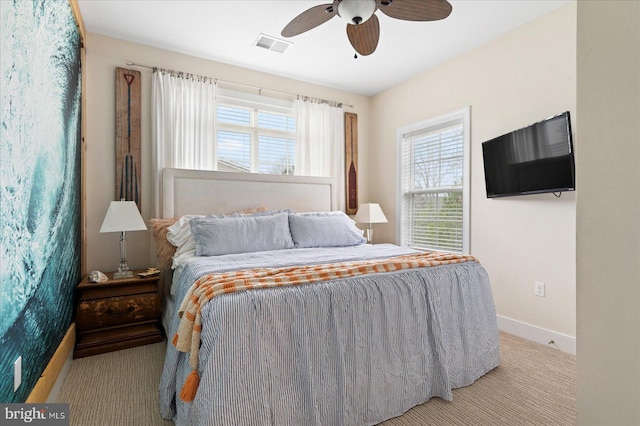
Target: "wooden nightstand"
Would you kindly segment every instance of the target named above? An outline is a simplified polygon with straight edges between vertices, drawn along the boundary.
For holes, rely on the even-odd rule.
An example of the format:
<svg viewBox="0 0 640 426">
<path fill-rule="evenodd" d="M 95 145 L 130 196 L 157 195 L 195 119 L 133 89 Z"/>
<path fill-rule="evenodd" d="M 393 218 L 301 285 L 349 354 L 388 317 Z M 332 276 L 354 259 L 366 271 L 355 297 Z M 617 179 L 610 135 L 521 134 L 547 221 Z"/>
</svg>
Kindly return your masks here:
<svg viewBox="0 0 640 426">
<path fill-rule="evenodd" d="M 141 278 L 136 275 L 146 270 L 134 271 L 134 278 L 113 280 L 113 273 L 107 273 L 109 281 L 102 283 L 91 283 L 86 275 L 77 287 L 78 299 L 75 319 L 77 335 L 74 359 L 162 341 L 163 337 L 160 324 L 161 302 L 158 290 L 159 276 Z"/>
</svg>

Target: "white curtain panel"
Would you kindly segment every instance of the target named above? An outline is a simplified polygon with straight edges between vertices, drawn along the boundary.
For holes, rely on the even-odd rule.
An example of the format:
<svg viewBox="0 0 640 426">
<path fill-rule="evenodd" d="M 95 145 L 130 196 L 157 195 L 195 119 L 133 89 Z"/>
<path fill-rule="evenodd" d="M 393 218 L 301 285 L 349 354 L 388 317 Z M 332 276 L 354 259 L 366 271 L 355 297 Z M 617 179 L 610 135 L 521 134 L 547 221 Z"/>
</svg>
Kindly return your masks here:
<svg viewBox="0 0 640 426">
<path fill-rule="evenodd" d="M 167 168 L 177 168 L 211 170 L 216 169 L 215 133 L 214 129 L 216 86 L 211 79 L 160 70 L 154 70 L 152 84 L 152 190 L 154 201 L 154 217 L 160 217 L 162 198 L 162 169 Z"/>
<path fill-rule="evenodd" d="M 299 99 L 295 101 L 297 137 L 295 171 L 296 175 L 331 177 L 336 178 L 338 193 L 338 204 L 335 209 L 345 211 L 345 164 L 344 115 L 342 107 L 330 105 L 325 102 L 321 102 L 317 100 Z"/>
</svg>

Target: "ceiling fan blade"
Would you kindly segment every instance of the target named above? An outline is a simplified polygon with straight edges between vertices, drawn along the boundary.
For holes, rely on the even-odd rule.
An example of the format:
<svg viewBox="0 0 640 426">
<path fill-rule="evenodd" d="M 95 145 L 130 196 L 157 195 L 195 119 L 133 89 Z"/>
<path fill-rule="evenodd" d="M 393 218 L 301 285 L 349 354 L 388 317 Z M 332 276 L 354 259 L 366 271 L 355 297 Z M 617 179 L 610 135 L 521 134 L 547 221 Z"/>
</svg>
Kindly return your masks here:
<svg viewBox="0 0 640 426">
<path fill-rule="evenodd" d="M 316 27 L 326 22 L 337 14 L 337 8 L 333 3 L 329 3 L 313 7 L 303 12 L 288 23 L 280 34 L 285 37 L 293 37 Z"/>
<path fill-rule="evenodd" d="M 380 32 L 379 21 L 376 15 L 374 14 L 366 21 L 360 25 L 347 24 L 347 34 L 351 44 L 357 52 L 364 56 L 370 55 L 376 50 Z"/>
<path fill-rule="evenodd" d="M 393 18 L 410 21 L 432 21 L 444 19 L 449 16 L 452 10 L 452 5 L 446 0 L 376 0 L 378 8 L 386 15 Z"/>
</svg>

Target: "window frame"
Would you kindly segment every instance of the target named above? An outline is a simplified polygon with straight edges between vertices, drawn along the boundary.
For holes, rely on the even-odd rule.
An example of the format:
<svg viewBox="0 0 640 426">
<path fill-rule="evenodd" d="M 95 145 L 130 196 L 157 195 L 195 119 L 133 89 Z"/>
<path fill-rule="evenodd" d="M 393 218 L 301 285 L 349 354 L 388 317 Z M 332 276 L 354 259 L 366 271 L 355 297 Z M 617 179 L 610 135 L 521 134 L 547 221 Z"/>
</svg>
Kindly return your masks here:
<svg viewBox="0 0 640 426">
<path fill-rule="evenodd" d="M 249 173 L 275 174 L 258 171 L 260 166 L 259 159 L 259 140 L 261 136 L 287 139 L 291 139 L 295 149 L 297 134 L 295 127 L 292 131 L 283 131 L 258 127 L 258 116 L 259 112 L 278 114 L 293 118 L 295 126 L 295 107 L 293 101 L 252 94 L 228 89 L 219 88 L 216 97 L 216 104 L 214 112 L 214 144 L 216 159 L 216 170 L 220 161 L 219 150 L 218 132 L 226 132 L 244 134 L 249 136 Z M 250 113 L 250 125 L 242 125 L 218 120 L 218 110 L 220 106 L 235 108 L 248 109 Z M 295 169 L 295 150 L 290 162 Z"/>
<path fill-rule="evenodd" d="M 463 201 L 462 236 L 462 254 L 469 254 L 470 246 L 470 196 L 471 178 L 470 171 L 471 153 L 470 105 L 429 119 L 398 128 L 396 132 L 397 148 L 397 189 L 396 210 L 397 214 L 396 229 L 396 243 L 401 246 L 409 246 L 405 238 L 405 223 L 408 219 L 403 216 L 405 213 L 404 209 L 403 174 L 403 149 L 405 136 L 418 132 L 428 132 L 443 128 L 448 124 L 461 122 L 463 130 L 463 174 L 462 197 Z M 418 190 L 414 193 L 436 191 L 434 189 Z M 417 249 L 428 250 L 428 248 L 412 247 Z"/>
</svg>

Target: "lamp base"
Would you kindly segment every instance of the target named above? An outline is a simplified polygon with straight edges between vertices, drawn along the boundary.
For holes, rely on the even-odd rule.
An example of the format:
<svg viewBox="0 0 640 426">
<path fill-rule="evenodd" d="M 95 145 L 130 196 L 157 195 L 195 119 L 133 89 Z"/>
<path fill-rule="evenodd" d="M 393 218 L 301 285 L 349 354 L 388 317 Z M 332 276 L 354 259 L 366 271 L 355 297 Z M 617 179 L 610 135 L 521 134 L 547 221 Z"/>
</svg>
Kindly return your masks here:
<svg viewBox="0 0 640 426">
<path fill-rule="evenodd" d="M 366 241 L 367 239 L 367 244 L 373 244 L 373 227 L 370 226 L 370 227 L 366 229 L 365 235 Z"/>
<path fill-rule="evenodd" d="M 132 278 L 134 273 L 129 269 L 128 264 L 126 258 L 126 232 L 122 230 L 120 240 L 120 263 L 117 272 L 114 272 L 113 279 L 117 279 Z"/>
<path fill-rule="evenodd" d="M 133 277 L 133 273 L 132 271 L 127 269 L 127 270 L 118 271 L 113 274 L 113 279 L 118 279 L 131 278 Z"/>
</svg>

